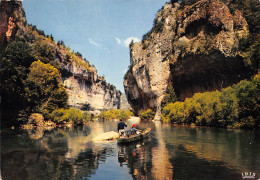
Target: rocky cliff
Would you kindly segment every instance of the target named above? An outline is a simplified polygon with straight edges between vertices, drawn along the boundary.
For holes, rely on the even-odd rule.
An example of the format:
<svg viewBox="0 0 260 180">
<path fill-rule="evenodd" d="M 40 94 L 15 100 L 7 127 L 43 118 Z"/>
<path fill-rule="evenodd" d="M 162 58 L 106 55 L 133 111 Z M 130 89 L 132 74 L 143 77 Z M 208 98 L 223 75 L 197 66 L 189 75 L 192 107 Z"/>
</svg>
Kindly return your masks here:
<svg viewBox="0 0 260 180">
<path fill-rule="evenodd" d="M 18 27 L 23 27 L 26 25 L 26 21 L 25 14 L 22 7 L 21 2 L 7 2 L 1 1 L 0 12 L 0 20 L 1 18 L 0 25 L 0 51 L 2 55 L 2 52 L 5 48 L 8 43 L 15 35 L 18 29 Z"/>
<path fill-rule="evenodd" d="M 40 59 L 43 63 L 50 63 L 59 69 L 61 73 L 63 83 L 66 88 L 69 95 L 68 104 L 69 106 L 78 107 L 85 110 L 97 110 L 115 108 L 120 108 L 120 100 L 121 92 L 117 90 L 115 86 L 109 84 L 103 77 L 99 77 L 94 66 L 89 63 L 86 59 L 83 59 L 81 54 L 73 52 L 61 42 L 56 43 L 51 36 L 46 36 L 43 31 L 39 30 L 34 26 L 27 24 L 25 14 L 21 2 L 13 1 L 1 1 L 0 12 L 0 48 L 1 56 L 8 44 L 14 41 L 20 41 L 28 43 L 31 49 L 36 49 L 35 53 L 32 55 L 36 60 Z"/>
<path fill-rule="evenodd" d="M 121 100 L 120 105 L 120 109 L 125 110 L 130 110 L 131 108 L 130 104 L 128 102 L 125 94 L 122 94 L 120 100 Z"/>
<path fill-rule="evenodd" d="M 79 66 L 75 63 L 70 64 L 62 63 L 63 77 L 62 75 L 64 85 L 67 89 L 69 96 L 68 102 L 70 106 L 77 107 L 86 110 L 96 110 L 109 109 L 113 108 L 118 109 L 120 108 L 120 100 L 121 92 L 117 90 L 115 86 L 111 85 L 105 81 L 102 77 L 99 77 L 95 68 L 91 67 L 90 72 Z"/>
<path fill-rule="evenodd" d="M 130 49 L 130 67 L 125 76 L 124 86 L 128 100 L 136 114 L 142 109 L 146 109 L 150 108 L 157 111 L 155 119 L 160 119 L 161 105 L 162 100 L 168 85 L 172 84 L 177 95 L 181 100 L 191 96 L 195 93 L 216 90 L 229 86 L 237 82 L 250 76 L 250 70 L 243 58 L 243 53 L 239 49 L 239 44 L 241 39 L 246 39 L 249 33 L 247 23 L 241 12 L 237 10 L 231 13 L 229 8 L 223 3 L 216 0 L 202 0 L 192 5 L 181 8 L 178 3 L 168 3 L 157 13 L 152 30 L 144 35 L 142 42 L 131 44 Z"/>
</svg>

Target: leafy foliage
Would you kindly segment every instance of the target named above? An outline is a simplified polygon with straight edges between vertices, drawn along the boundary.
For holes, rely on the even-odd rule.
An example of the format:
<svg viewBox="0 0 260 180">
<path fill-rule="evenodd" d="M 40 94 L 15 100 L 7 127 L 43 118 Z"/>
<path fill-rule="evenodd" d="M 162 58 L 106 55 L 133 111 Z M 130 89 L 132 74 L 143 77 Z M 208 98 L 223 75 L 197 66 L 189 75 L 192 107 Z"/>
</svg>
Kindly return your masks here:
<svg viewBox="0 0 260 180">
<path fill-rule="evenodd" d="M 231 10 L 231 12 L 233 12 L 238 9 L 239 10 L 243 13 L 243 15 L 246 19 L 249 26 L 249 29 L 250 33 L 259 33 L 260 31 L 260 10 L 259 12 L 260 6 L 260 2 L 257 0 L 242 0 L 244 1 L 238 0 L 233 0 L 229 1 L 225 0 L 221 0 L 225 3 L 228 4 L 228 5 Z"/>
<path fill-rule="evenodd" d="M 30 74 L 29 72 L 28 77 L 26 80 L 26 95 L 30 104 L 30 107 L 32 107 L 34 111 L 41 112 L 45 113 L 45 117 L 55 109 L 65 107 L 67 102 L 68 97 L 65 89 L 62 85 L 60 79 L 60 74 L 58 70 L 50 64 L 45 64 L 39 60 L 34 62 L 33 62 L 30 68 Z"/>
<path fill-rule="evenodd" d="M 158 21 L 157 18 L 154 22 L 153 31 L 156 33 L 162 32 L 164 27 L 164 23 L 162 21 Z"/>
<path fill-rule="evenodd" d="M 83 67 L 89 72 L 91 66 L 86 59 L 82 60 L 82 56 L 79 52 L 75 53 L 65 46 L 64 42 L 60 41 L 56 44 L 52 35 L 45 35 L 44 31 L 37 29 L 37 27 L 32 25 L 28 25 L 21 28 L 19 27 L 15 35 L 15 41 L 8 42 L 7 46 L 2 55 L 1 56 L 1 90 L 2 104 L 5 104 L 1 108 L 2 127 L 8 127 L 22 123 L 26 123 L 28 120 L 28 116 L 33 112 L 41 112 L 45 117 L 45 119 L 50 119 L 50 114 L 54 109 L 66 107 L 68 96 L 60 81 L 61 78 L 58 59 L 60 60 L 67 55 L 68 59 L 65 59 L 71 62 L 75 62 Z"/>
<path fill-rule="evenodd" d="M 50 116 L 53 121 L 59 124 L 67 123 L 67 122 L 75 124 L 80 124 L 85 123 L 93 119 L 93 115 L 88 113 L 83 113 L 78 109 L 74 108 L 66 109 L 60 108 L 62 109 L 57 109 L 52 112 Z"/>
<path fill-rule="evenodd" d="M 162 101 L 161 106 L 164 107 L 168 104 L 171 103 L 173 103 L 177 101 L 177 97 L 174 90 L 173 86 L 170 84 L 167 88 L 166 93 Z"/>
<path fill-rule="evenodd" d="M 112 110 L 108 110 L 100 113 L 97 117 L 99 119 L 105 120 L 120 119 L 125 120 L 131 118 L 129 117 L 133 115 L 133 113 L 131 111 L 127 110 L 111 109 Z"/>
<path fill-rule="evenodd" d="M 155 112 L 153 110 L 149 109 L 145 110 L 140 111 L 138 115 L 141 119 L 142 120 L 150 120 L 154 119 L 155 115 Z"/>
<path fill-rule="evenodd" d="M 27 102 L 25 96 L 25 80 L 29 71 L 29 67 L 34 60 L 34 59 L 31 55 L 32 49 L 28 43 L 20 41 L 12 41 L 7 47 L 5 51 L 1 60 L 1 68 L 0 72 L 1 78 L 1 93 L 2 101 L 1 103 L 5 105 L 1 107 L 1 115 L 3 120 L 2 123 L 2 127 L 16 125 L 17 123 L 16 119 L 20 111 L 26 108 L 26 104 Z"/>
<path fill-rule="evenodd" d="M 187 124 L 195 123 L 197 125 L 201 125 L 219 127 L 248 127 L 252 128 L 257 127 L 260 125 L 259 119 L 260 103 L 259 93 L 260 95 L 260 79 L 258 74 L 252 81 L 244 80 L 237 84 L 232 87 L 228 87 L 221 92 L 217 91 L 213 92 L 199 93 L 195 94 L 192 98 L 187 98 L 184 102 L 180 102 L 170 103 L 163 108 L 162 113 L 162 118 L 164 122 L 170 122 L 182 124 L 184 123 Z"/>
<path fill-rule="evenodd" d="M 33 57 L 34 55 L 35 59 L 40 60 L 45 63 L 49 63 L 54 60 L 55 53 L 53 47 L 48 43 L 49 42 L 41 38 L 39 38 L 33 45 L 34 52 Z"/>
</svg>

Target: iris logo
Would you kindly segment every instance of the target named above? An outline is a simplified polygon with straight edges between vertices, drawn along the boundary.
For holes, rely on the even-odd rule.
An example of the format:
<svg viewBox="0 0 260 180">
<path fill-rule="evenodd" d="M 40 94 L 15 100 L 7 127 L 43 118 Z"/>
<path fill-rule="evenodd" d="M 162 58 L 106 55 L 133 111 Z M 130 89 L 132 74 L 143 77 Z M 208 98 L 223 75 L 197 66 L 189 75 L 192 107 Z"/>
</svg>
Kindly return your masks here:
<svg viewBox="0 0 260 180">
<path fill-rule="evenodd" d="M 242 178 L 245 179 L 255 179 L 256 173 L 248 172 L 244 172 L 246 173 L 242 173 Z"/>
</svg>

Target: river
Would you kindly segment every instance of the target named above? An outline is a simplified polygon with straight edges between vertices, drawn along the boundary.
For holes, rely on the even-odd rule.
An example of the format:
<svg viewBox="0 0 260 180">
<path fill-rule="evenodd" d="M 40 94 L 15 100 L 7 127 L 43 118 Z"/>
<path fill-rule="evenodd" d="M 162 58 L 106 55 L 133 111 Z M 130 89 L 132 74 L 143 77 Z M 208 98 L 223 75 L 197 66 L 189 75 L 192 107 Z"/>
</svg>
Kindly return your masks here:
<svg viewBox="0 0 260 180">
<path fill-rule="evenodd" d="M 119 145 L 116 141 L 102 142 L 93 142 L 92 138 L 101 133 L 111 131 L 116 131 L 117 122 L 113 121 L 105 122 L 94 122 L 87 126 L 79 127 L 68 127 L 45 130 L 38 129 L 33 131 L 17 130 L 2 130 L 1 135 L 1 175 L 3 180 L 33 180 L 70 179 L 89 180 L 142 179 L 150 180 L 155 179 L 161 180 L 167 179 L 243 179 L 242 175 L 255 173 L 255 179 L 260 179 L 260 130 L 235 130 L 215 128 L 179 126 L 175 126 L 168 124 L 164 124 L 160 122 L 128 122 L 128 126 L 134 123 L 136 123 L 138 128 L 144 129 L 148 127 L 152 128 L 151 137 L 142 141 L 128 145 Z"/>
</svg>

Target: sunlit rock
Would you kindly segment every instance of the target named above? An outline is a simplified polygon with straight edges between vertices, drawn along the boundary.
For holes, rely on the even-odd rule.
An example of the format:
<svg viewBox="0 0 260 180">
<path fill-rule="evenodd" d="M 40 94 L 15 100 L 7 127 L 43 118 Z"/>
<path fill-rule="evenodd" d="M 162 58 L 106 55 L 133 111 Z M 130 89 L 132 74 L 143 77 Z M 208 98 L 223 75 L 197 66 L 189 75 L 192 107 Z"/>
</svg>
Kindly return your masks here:
<svg viewBox="0 0 260 180">
<path fill-rule="evenodd" d="M 228 7 L 223 3 L 218 1 L 202 0 L 190 6 L 185 6 L 183 10 L 178 3 L 168 3 L 157 13 L 153 29 L 144 36 L 142 42 L 130 44 L 130 67 L 125 76 L 124 85 L 128 101 L 136 114 L 141 110 L 152 109 L 157 112 L 155 118 L 160 120 L 161 102 L 169 84 L 171 83 L 177 95 L 180 99 L 184 99 L 188 97 L 192 97 L 194 93 L 208 91 L 219 90 L 238 82 L 243 79 L 250 77 L 250 71 L 243 59 L 238 47 L 241 39 L 247 38 L 249 33 L 247 23 L 241 12 L 237 11 L 232 14 Z"/>
<path fill-rule="evenodd" d="M 97 141 L 110 140 L 114 140 L 118 138 L 119 138 L 119 133 L 118 133 L 114 131 L 109 131 L 111 132 L 106 132 L 99 135 L 93 138 L 93 141 Z"/>
</svg>

